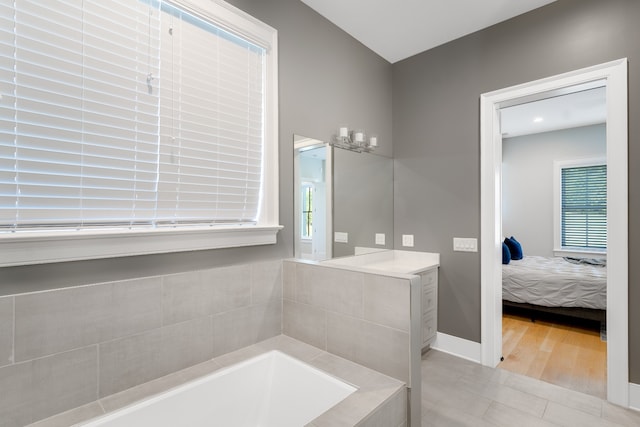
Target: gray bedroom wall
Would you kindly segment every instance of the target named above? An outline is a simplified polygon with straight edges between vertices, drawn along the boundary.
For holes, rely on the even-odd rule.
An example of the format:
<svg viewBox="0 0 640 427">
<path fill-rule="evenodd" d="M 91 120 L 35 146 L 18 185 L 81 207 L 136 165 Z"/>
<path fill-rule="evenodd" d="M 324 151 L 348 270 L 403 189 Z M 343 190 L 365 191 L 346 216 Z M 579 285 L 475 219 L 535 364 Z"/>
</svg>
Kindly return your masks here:
<svg viewBox="0 0 640 427">
<path fill-rule="evenodd" d="M 502 226 L 504 237 L 513 236 L 522 244 L 524 253 L 528 255 L 554 256 L 554 161 L 606 158 L 606 128 L 604 124 L 575 128 L 503 139 L 502 150 L 503 193 Z"/>
<path fill-rule="evenodd" d="M 483 93 L 557 74 L 625 57 L 629 58 L 629 255 L 629 298 L 632 309 L 640 299 L 640 266 L 637 262 L 640 252 L 640 183 L 640 123 L 634 119 L 640 112 L 640 42 L 640 3 L 636 0 L 560 0 L 547 6 L 394 64 L 393 69 L 393 108 L 395 191 L 395 246 L 400 249 L 400 235 L 415 234 L 415 249 L 441 252 L 439 299 L 439 331 L 476 342 L 480 342 L 480 254 L 452 252 L 452 237 L 480 237 L 480 193 L 479 96 Z M 640 383 L 640 311 L 631 309 L 629 313 L 630 381 Z"/>
<path fill-rule="evenodd" d="M 279 232 L 277 244 L 268 246 L 179 253 L 7 268 L 0 268 L 0 295 L 17 293 L 97 282 L 164 274 L 293 257 L 293 133 L 328 141 L 340 124 L 346 123 L 354 127 L 361 127 L 379 135 L 380 153 L 392 156 L 391 99 L 391 65 L 298 0 L 229 0 L 230 3 L 277 29 L 279 34 L 279 56 L 280 222 L 286 228 Z"/>
</svg>

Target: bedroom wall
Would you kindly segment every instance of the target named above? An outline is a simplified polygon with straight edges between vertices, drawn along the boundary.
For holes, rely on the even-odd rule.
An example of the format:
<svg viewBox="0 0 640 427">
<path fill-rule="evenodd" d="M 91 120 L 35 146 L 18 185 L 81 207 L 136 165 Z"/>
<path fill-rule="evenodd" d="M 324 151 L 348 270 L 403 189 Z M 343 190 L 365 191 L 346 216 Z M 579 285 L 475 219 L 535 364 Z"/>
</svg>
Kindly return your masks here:
<svg viewBox="0 0 640 427">
<path fill-rule="evenodd" d="M 480 253 L 452 252 L 452 237 L 480 237 L 480 128 L 479 97 L 483 93 L 625 57 L 629 58 L 629 118 L 640 115 L 640 25 L 640 3 L 636 0 L 559 0 L 544 7 L 412 57 L 393 65 L 394 190 L 395 246 L 401 248 L 401 234 L 415 234 L 415 250 L 441 252 L 438 323 L 440 332 L 476 342 L 480 342 Z M 640 250 L 640 167 L 640 121 L 630 119 L 629 124 L 629 298 L 629 346 L 630 380 L 640 384 L 640 311 L 633 309 L 640 299 Z"/>
<path fill-rule="evenodd" d="M 298 0 L 229 0 L 230 3 L 277 29 L 279 37 L 279 114 L 280 222 L 285 228 L 278 233 L 277 245 L 177 253 L 7 268 L 0 268 L 0 295 L 5 295 L 78 285 L 176 273 L 225 266 L 288 258 L 293 256 L 293 133 L 327 141 L 341 123 L 348 123 L 373 130 L 379 135 L 381 153 L 390 157 L 392 152 L 391 123 L 391 65 Z"/>
<path fill-rule="evenodd" d="M 603 124 L 503 139 L 503 169 L 503 219 L 502 226 L 504 236 L 514 236 L 522 244 L 525 255 L 553 256 L 554 198 L 554 161 L 606 157 L 606 126 Z"/>
</svg>

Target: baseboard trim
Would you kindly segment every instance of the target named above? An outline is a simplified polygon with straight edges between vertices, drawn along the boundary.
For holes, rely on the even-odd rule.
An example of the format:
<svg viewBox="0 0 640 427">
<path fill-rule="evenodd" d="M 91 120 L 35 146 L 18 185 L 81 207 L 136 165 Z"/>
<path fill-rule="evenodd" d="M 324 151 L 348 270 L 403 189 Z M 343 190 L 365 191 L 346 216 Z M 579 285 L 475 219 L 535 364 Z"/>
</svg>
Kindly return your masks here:
<svg viewBox="0 0 640 427">
<path fill-rule="evenodd" d="M 630 383 L 629 384 L 629 407 L 632 409 L 640 411 L 640 384 Z"/>
<path fill-rule="evenodd" d="M 438 332 L 435 340 L 431 347 L 437 350 L 465 359 L 478 363 L 481 363 L 481 355 L 482 347 L 480 343 L 464 339 L 439 332 Z"/>
</svg>

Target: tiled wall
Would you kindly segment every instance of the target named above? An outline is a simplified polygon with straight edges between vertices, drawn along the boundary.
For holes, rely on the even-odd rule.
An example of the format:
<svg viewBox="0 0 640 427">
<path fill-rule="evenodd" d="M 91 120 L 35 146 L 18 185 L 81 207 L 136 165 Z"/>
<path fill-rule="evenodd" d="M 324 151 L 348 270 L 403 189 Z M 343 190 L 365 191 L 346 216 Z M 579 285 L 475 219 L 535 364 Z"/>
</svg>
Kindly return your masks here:
<svg viewBox="0 0 640 427">
<path fill-rule="evenodd" d="M 411 356 L 410 280 L 345 270 L 290 260 L 284 260 L 283 265 L 283 333 L 297 339 L 403 381 L 410 386 Z"/>
<path fill-rule="evenodd" d="M 282 330 L 282 288 L 281 261 L 222 268 L 2 297 L 0 303 L 0 427 L 20 426 L 81 405 L 279 334 Z"/>
</svg>

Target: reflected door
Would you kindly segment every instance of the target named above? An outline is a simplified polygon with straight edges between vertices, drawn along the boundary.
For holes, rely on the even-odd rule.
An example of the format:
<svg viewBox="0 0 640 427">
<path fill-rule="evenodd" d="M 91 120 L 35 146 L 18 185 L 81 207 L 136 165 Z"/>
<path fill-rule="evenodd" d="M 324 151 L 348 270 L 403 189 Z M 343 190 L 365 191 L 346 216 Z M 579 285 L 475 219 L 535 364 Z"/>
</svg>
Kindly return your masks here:
<svg viewBox="0 0 640 427">
<path fill-rule="evenodd" d="M 306 138 L 296 137 L 294 141 L 294 180 L 295 258 L 321 260 L 331 258 L 331 241 L 330 237 L 332 232 L 331 207 L 331 149 L 329 145 L 317 140 Z"/>
</svg>

